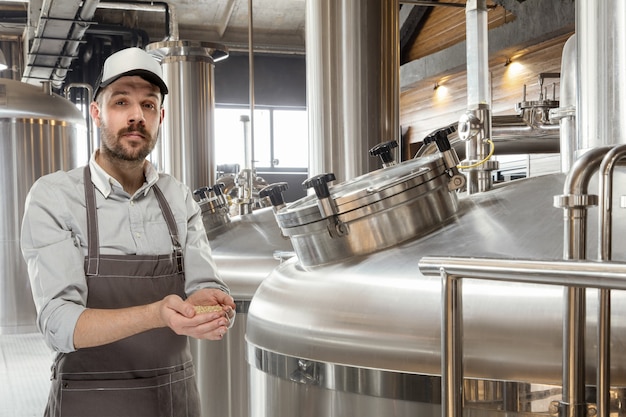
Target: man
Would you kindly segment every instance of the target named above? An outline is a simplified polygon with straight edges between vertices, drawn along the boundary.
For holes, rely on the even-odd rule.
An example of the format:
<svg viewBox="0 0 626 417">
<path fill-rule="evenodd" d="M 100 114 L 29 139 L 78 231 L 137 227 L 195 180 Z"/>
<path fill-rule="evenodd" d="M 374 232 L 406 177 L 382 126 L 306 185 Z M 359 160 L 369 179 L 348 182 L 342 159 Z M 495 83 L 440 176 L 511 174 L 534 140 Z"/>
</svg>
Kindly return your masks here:
<svg viewBox="0 0 626 417">
<path fill-rule="evenodd" d="M 145 159 L 155 145 L 164 115 L 163 98 L 168 91 L 158 62 L 140 48 L 129 48 L 111 55 L 105 62 L 89 111 L 101 133 L 101 144 L 85 167 L 44 176 L 34 184 L 27 198 L 22 229 L 22 251 L 27 264 L 38 315 L 37 324 L 48 345 L 57 352 L 52 369 L 52 381 L 46 416 L 199 416 L 199 402 L 187 337 L 218 340 L 224 336 L 234 315 L 235 304 L 225 284 L 218 278 L 198 206 L 188 188 L 170 176 L 159 172 Z M 196 313 L 195 306 L 216 306 L 219 311 Z"/>
</svg>

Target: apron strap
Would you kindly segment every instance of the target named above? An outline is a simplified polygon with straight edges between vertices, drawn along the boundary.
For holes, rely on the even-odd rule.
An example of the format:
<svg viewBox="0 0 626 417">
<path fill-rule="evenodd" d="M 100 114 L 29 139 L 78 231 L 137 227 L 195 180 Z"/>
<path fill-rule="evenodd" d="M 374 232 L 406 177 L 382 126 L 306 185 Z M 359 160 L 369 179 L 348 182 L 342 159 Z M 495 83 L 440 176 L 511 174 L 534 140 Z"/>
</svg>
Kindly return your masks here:
<svg viewBox="0 0 626 417">
<path fill-rule="evenodd" d="M 176 221 L 172 211 L 165 197 L 159 187 L 155 183 L 152 188 L 154 192 L 163 215 L 166 221 L 170 234 L 172 242 L 174 248 L 173 253 L 177 267 L 178 272 L 182 272 L 184 268 L 182 247 L 180 243 Z"/>
<path fill-rule="evenodd" d="M 88 259 L 86 275 L 98 275 L 98 265 L 100 256 L 99 249 L 99 238 L 97 214 L 96 203 L 95 188 L 92 183 L 89 166 L 87 165 L 84 169 L 84 183 L 86 204 L 87 218 L 88 253 Z"/>
</svg>

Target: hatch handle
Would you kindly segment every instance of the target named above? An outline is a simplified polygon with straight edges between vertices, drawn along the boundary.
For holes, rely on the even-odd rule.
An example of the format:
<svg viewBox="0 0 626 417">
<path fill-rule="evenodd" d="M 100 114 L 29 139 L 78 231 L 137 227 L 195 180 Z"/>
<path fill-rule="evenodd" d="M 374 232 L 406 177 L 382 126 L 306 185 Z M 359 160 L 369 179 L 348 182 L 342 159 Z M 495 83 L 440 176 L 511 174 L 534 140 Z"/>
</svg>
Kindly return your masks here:
<svg viewBox="0 0 626 417">
<path fill-rule="evenodd" d="M 451 147 L 448 135 L 454 133 L 458 129 L 453 125 L 450 126 L 437 130 L 425 138 L 423 142 L 426 145 L 434 142 L 442 156 L 446 171 L 450 178 L 448 185 L 449 191 L 454 191 L 460 189 L 466 185 L 466 178 L 459 170 L 458 166 L 460 162 L 455 150 Z"/>
<path fill-rule="evenodd" d="M 267 186 L 260 190 L 259 194 L 261 198 L 269 197 L 271 203 L 273 207 L 277 210 L 285 206 L 286 205 L 284 199 L 283 192 L 288 189 L 288 182 L 278 182 Z"/>
<path fill-rule="evenodd" d="M 392 149 L 397 148 L 399 144 L 394 140 L 382 143 L 375 146 L 369 150 L 370 156 L 379 156 L 381 160 L 384 168 L 385 167 L 396 165 L 396 162 L 392 153 Z"/>
<path fill-rule="evenodd" d="M 209 197 L 209 193 L 211 190 L 211 188 L 207 186 L 194 190 L 193 195 L 198 198 L 196 198 L 197 201 L 201 201 L 208 198 Z"/>
<path fill-rule="evenodd" d="M 313 188 L 316 194 L 319 199 L 330 198 L 330 193 L 328 183 L 336 179 L 334 173 L 323 173 L 325 174 L 320 174 L 305 180 L 302 184 L 305 190 Z"/>
<path fill-rule="evenodd" d="M 450 151 L 451 147 L 448 137 L 448 135 L 453 133 L 456 131 L 456 127 L 452 125 L 442 129 L 440 129 L 434 132 L 425 138 L 423 142 L 426 145 L 434 142 L 440 152 Z"/>
</svg>

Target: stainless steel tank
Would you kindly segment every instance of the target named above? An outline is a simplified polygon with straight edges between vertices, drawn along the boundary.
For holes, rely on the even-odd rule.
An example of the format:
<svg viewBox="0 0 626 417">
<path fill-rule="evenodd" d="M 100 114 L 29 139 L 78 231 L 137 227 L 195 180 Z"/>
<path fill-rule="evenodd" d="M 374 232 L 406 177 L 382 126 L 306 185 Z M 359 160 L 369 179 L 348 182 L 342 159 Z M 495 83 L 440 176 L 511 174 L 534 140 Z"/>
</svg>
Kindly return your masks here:
<svg viewBox="0 0 626 417">
<path fill-rule="evenodd" d="M 220 185 L 198 189 L 195 193 L 203 213 L 203 219 L 215 261 L 222 279 L 227 283 L 236 302 L 236 322 L 221 342 L 201 341 L 193 340 L 191 344 L 201 396 L 202 417 L 247 417 L 249 413 L 249 371 L 245 358 L 245 342 L 246 324 L 250 302 L 257 288 L 270 272 L 284 260 L 295 255 L 290 240 L 281 235 L 271 207 L 262 208 L 243 215 L 231 216 L 230 202 Z"/>
<path fill-rule="evenodd" d="M 563 246 L 562 210 L 553 207 L 553 197 L 562 193 L 565 174 L 553 174 L 512 182 L 487 192 L 460 198 L 457 209 L 453 198 L 418 197 L 408 210 L 396 205 L 378 212 L 374 203 L 358 208 L 363 213 L 355 241 L 372 242 L 388 236 L 402 236 L 418 222 L 431 218 L 436 208 L 448 214 L 413 232 L 415 237 L 386 248 L 361 252 L 362 246 L 348 243 L 349 236 L 308 236 L 308 242 L 294 244 L 298 257 L 281 264 L 259 287 L 250 305 L 247 335 L 247 359 L 251 369 L 251 416 L 288 416 L 299 415 L 322 416 L 440 415 L 441 329 L 441 279 L 421 275 L 417 262 L 424 256 L 455 256 L 562 260 Z M 563 347 L 563 289 L 558 287 L 468 280 L 463 286 L 464 302 L 465 377 L 471 379 L 469 392 L 480 390 L 475 398 L 466 398 L 466 408 L 495 412 L 548 411 L 550 404 L 537 401 L 560 394 Z M 307 219 L 307 198 L 276 212 L 284 234 L 302 226 L 288 227 L 282 219 L 288 215 Z M 616 348 L 613 358 L 612 383 L 621 388 L 626 382 L 624 367 L 626 352 Z M 349 184 L 350 191 L 368 193 L 377 186 L 371 179 L 383 177 L 383 172 L 375 172 Z M 613 346 L 623 346 L 626 342 L 624 320 L 614 320 Z M 624 293 L 613 293 L 614 318 L 626 313 Z M 590 341 L 587 347 L 588 381 L 593 385 L 595 349 Z M 344 196 L 345 184 L 328 187 L 332 199 L 340 200 Z M 597 297 L 590 290 L 588 298 L 588 315 L 594 317 Z M 620 212 L 614 228 L 626 227 L 626 216 Z M 624 254 L 625 242 L 616 242 L 615 253 Z M 329 225 L 328 217 L 314 221 L 322 228 Z M 397 216 L 398 223 L 389 228 L 387 216 Z M 588 334 L 595 334 L 594 320 L 589 320 Z M 519 399 L 507 405 L 507 395 Z M 626 184 L 623 174 L 618 184 Z M 590 241 L 590 254 L 596 249 Z M 326 253 L 330 241 L 333 249 Z"/>
<path fill-rule="evenodd" d="M 161 138 L 154 151 L 152 157 L 158 168 L 176 177 L 193 190 L 205 185 L 214 183 L 216 170 L 214 146 L 214 67 L 215 63 L 228 57 L 228 51 L 225 46 L 213 43 L 196 41 L 173 40 L 148 44 L 146 50 L 160 60 L 165 80 L 169 88 L 169 93 L 164 100 L 165 116 L 162 128 Z"/>
<path fill-rule="evenodd" d="M 2 193 L 2 215 L 4 220 L 1 226 L 1 260 L 2 274 L 0 278 L 0 334 L 32 332 L 36 330 L 36 314 L 31 292 L 26 266 L 21 255 L 20 244 L 20 234 L 25 198 L 34 181 L 43 175 L 59 170 L 68 170 L 88 162 L 88 137 L 85 119 L 77 107 L 61 96 L 49 92 L 49 86 L 40 88 L 13 80 L 0 79 L 0 136 L 2 140 L 1 165 L 4 173 L 0 181 Z"/>
<path fill-rule="evenodd" d="M 411 166 L 419 162 L 405 161 L 398 167 L 389 167 L 328 188 L 276 211 L 282 233 L 292 238 L 297 255 L 274 270 L 260 285 L 248 309 L 247 360 L 251 370 L 251 416 L 293 417 L 442 415 L 442 279 L 422 274 L 418 265 L 421 258 L 453 256 L 562 261 L 565 254 L 563 210 L 555 207 L 555 196 L 562 196 L 567 185 L 565 172 L 512 181 L 477 193 L 449 197 L 442 187 L 438 199 L 428 192 L 406 199 L 414 186 Z M 564 388 L 565 324 L 564 304 L 571 291 L 558 286 L 465 279 L 463 285 L 464 392 L 465 415 L 500 416 L 559 413 L 554 401 L 566 398 Z M 618 57 L 624 57 L 626 17 L 624 2 L 582 0 L 576 3 L 579 77 L 578 105 L 589 98 L 577 115 L 578 155 L 598 146 L 626 144 L 625 129 L 617 129 L 624 123 L 623 64 Z M 612 291 L 611 368 L 611 413 L 623 413 L 626 382 L 626 332 L 624 291 Z M 585 415 L 595 396 L 597 349 L 593 336 L 583 342 L 586 393 L 583 404 L 573 403 L 571 415 Z M 587 289 L 581 312 L 586 334 L 594 335 L 598 329 L 598 291 Z M 590 220 L 580 227 L 589 231 L 583 244 L 593 260 L 598 252 L 596 211 L 590 209 Z M 626 261 L 626 241 L 617 238 L 613 240 L 613 261 Z M 613 212 L 613 230 L 622 230 L 626 225 L 626 213 Z M 614 179 L 615 190 L 626 186 L 626 173 L 621 168 Z M 589 194 L 598 194 L 598 175 L 591 179 Z M 620 196 L 612 196 L 612 205 L 620 204 Z M 393 184 L 394 196 L 388 196 L 389 184 Z M 382 205 L 390 197 L 398 203 Z M 431 183 L 424 175 L 422 185 Z"/>
</svg>

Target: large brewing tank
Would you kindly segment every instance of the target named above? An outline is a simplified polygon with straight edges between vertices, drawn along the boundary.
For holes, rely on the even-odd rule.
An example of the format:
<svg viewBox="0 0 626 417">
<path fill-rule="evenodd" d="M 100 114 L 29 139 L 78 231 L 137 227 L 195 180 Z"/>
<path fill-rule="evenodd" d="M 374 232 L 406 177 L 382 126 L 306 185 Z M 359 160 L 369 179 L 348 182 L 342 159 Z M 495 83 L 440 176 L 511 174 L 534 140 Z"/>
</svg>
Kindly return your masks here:
<svg viewBox="0 0 626 417">
<path fill-rule="evenodd" d="M 191 345 L 197 372 L 198 384 L 201 394 L 202 417 L 247 417 L 249 406 L 249 372 L 245 358 L 245 342 L 246 324 L 250 302 L 260 283 L 284 260 L 295 255 L 290 240 L 282 236 L 275 220 L 272 207 L 266 207 L 241 215 L 231 216 L 230 202 L 225 193 L 221 183 L 211 187 L 204 187 L 194 191 L 202 211 L 202 216 L 214 259 L 221 277 L 229 287 L 236 304 L 236 322 L 221 342 L 193 341 Z"/>
<path fill-rule="evenodd" d="M 298 256 L 282 264 L 261 284 L 252 301 L 248 315 L 247 358 L 251 371 L 251 416 L 308 416 L 395 416 L 440 415 L 441 336 L 441 279 L 422 275 L 417 264 L 424 256 L 449 256 L 561 260 L 563 255 L 563 210 L 553 207 L 553 197 L 563 193 L 565 174 L 558 173 L 505 183 L 487 192 L 460 197 L 448 190 L 442 159 L 434 155 L 379 170 L 350 181 L 329 186 L 327 202 L 317 196 L 308 196 L 276 212 L 276 217 L 283 233 L 291 237 Z M 481 413 L 548 412 L 550 396 L 560 395 L 563 347 L 563 288 L 545 285 L 464 280 L 463 289 L 465 378 L 469 378 L 465 407 L 482 409 Z M 611 382 L 618 387 L 626 387 L 626 353 L 622 348 L 613 350 Z M 596 290 L 588 292 L 588 334 L 595 335 Z M 626 345 L 625 321 L 613 320 L 613 346 Z M 594 385 L 595 347 L 590 338 L 587 344 L 588 384 Z M 613 291 L 614 318 L 626 314 L 625 294 Z M 626 217 L 622 211 L 614 219 L 615 231 L 626 226 Z M 624 258 L 625 242 L 615 241 L 614 253 Z M 335 204 L 335 214 L 323 214 L 322 207 Z M 626 178 L 620 173 L 615 188 L 626 185 Z M 597 245 L 588 242 L 588 253 L 595 253 Z M 595 236 L 595 226 L 590 221 L 588 234 Z"/>
<path fill-rule="evenodd" d="M 0 180 L 2 197 L 2 215 L 0 264 L 2 268 L 0 279 L 0 334 L 19 333 L 35 331 L 36 314 L 29 283 L 26 265 L 22 258 L 19 241 L 25 198 L 32 184 L 41 176 L 59 170 L 68 170 L 88 162 L 88 137 L 85 119 L 76 106 L 61 96 L 51 93 L 47 84 L 41 88 L 9 79 L 0 79 L 0 137 L 2 141 L 2 151 L 0 157 L 3 174 Z"/>
</svg>

